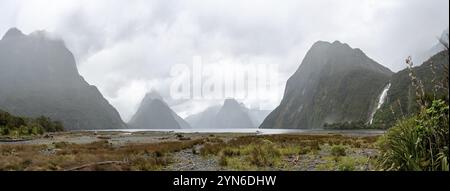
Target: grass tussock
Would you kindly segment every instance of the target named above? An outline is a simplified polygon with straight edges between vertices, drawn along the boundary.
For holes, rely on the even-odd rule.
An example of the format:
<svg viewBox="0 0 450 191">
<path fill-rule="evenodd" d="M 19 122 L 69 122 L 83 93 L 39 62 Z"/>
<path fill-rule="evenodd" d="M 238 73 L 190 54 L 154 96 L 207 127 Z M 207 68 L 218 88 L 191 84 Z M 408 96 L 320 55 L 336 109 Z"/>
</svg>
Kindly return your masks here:
<svg viewBox="0 0 450 191">
<path fill-rule="evenodd" d="M 320 164 L 317 166 L 317 170 L 322 171 L 354 171 L 359 170 L 361 171 L 370 170 L 369 166 L 373 166 L 373 165 L 370 159 L 366 157 L 361 156 L 355 157 L 344 156 L 338 157 L 333 157 L 328 157 L 324 158 L 324 162 Z"/>
<path fill-rule="evenodd" d="M 379 161 L 379 165 L 382 170 L 420 171 L 449 171 L 449 120 L 448 122 L 449 106 L 442 101 L 434 101 L 431 107 L 425 109 L 418 115 L 407 119 L 401 120 L 382 137 L 380 138 L 379 143 L 381 154 Z"/>
<path fill-rule="evenodd" d="M 237 137 L 226 142 L 223 141 L 211 142 L 206 143 L 200 150 L 201 155 L 205 157 L 218 157 L 218 164 L 226 169 L 237 170 L 286 169 L 293 165 L 288 163 L 286 158 L 294 158 L 297 162 L 300 157 L 308 155 L 312 158 L 319 155 L 324 155 L 329 156 L 335 161 L 339 161 L 342 168 L 338 168 L 339 164 L 332 164 L 333 170 L 356 170 L 349 167 L 353 163 L 348 159 L 343 157 L 347 156 L 347 149 L 363 149 L 372 148 L 378 137 L 350 137 L 339 135 L 265 135 L 263 136 L 247 136 Z M 359 160 L 357 165 L 360 165 Z M 324 151 L 322 148 L 326 148 Z"/>
<path fill-rule="evenodd" d="M 51 145 L 0 145 L 0 170 L 68 170 L 72 169 L 81 170 L 157 170 L 169 164 L 173 161 L 170 154 L 185 149 L 191 148 L 195 145 L 202 144 L 204 140 L 198 140 L 165 142 L 149 144 L 130 144 L 119 146 L 115 146 L 107 141 L 100 141 L 87 144 L 76 144 L 64 142 L 55 143 Z"/>
<path fill-rule="evenodd" d="M 260 167 L 274 167 L 279 163 L 281 154 L 280 152 L 272 142 L 268 141 L 263 141 L 263 143 L 259 145 L 251 145 L 249 159 L 250 163 L 255 166 Z"/>
<path fill-rule="evenodd" d="M 345 156 L 346 156 L 346 148 L 344 146 L 340 145 L 333 145 L 331 148 L 331 154 L 336 157 Z"/>
<path fill-rule="evenodd" d="M 108 139 L 86 144 L 75 144 L 67 142 L 58 142 L 48 145 L 0 145 L 0 170 L 124 170 L 142 171 L 147 170 L 160 170 L 176 161 L 173 157 L 175 152 L 190 149 L 194 155 L 199 155 L 205 158 L 210 157 L 215 159 L 220 167 L 227 170 L 295 170 L 303 166 L 310 166 L 314 163 L 313 169 L 351 170 L 361 170 L 363 165 L 361 161 L 354 161 L 354 153 L 359 152 L 363 149 L 371 148 L 377 139 L 370 137 L 352 137 L 337 135 L 266 135 L 262 136 L 239 136 L 228 140 L 213 136 L 197 139 L 146 144 L 129 143 L 122 145 L 111 144 Z"/>
</svg>

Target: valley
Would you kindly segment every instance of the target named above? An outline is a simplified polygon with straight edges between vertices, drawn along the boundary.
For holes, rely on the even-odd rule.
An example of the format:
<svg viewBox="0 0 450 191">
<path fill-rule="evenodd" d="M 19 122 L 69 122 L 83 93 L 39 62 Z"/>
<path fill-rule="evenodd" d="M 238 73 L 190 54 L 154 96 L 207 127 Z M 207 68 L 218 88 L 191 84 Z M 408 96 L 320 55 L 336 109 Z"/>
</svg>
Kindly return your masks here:
<svg viewBox="0 0 450 191">
<path fill-rule="evenodd" d="M 66 132 L 50 133 L 27 140 L 15 142 L 0 142 L 0 170 L 23 170 L 27 171 L 44 170 L 70 171 L 75 170 L 91 171 L 102 170 L 125 170 L 140 171 L 144 170 L 181 171 L 200 171 L 259 170 L 302 170 L 306 171 L 339 170 L 376 170 L 376 158 L 378 154 L 375 143 L 377 139 L 383 132 L 373 131 L 312 131 L 299 133 L 281 134 L 231 133 L 177 133 L 170 131 L 162 132 L 151 131 L 131 132 L 107 131 L 98 132 L 92 131 L 81 131 L 77 132 Z"/>
<path fill-rule="evenodd" d="M 280 103 L 274 110 L 259 107 L 262 102 L 255 105 L 233 97 L 225 96 L 216 101 L 194 104 L 188 102 L 201 100 L 175 100 L 164 91 L 170 84 L 158 83 L 159 89 L 146 88 L 141 90 L 142 98 L 133 91 L 127 96 L 140 103 L 134 108 L 128 108 L 135 113 L 125 122 L 113 104 L 115 98 L 104 96 L 97 87 L 88 83 L 79 72 L 75 58 L 62 39 L 54 39 L 49 32 L 37 31 L 26 35 L 16 28 L 11 28 L 0 41 L 0 129 L 0 171 L 220 171 L 314 171 L 439 170 L 448 171 L 448 111 L 448 43 L 443 43 L 443 49 L 420 65 L 414 65 L 411 56 L 405 60 L 406 69 L 395 72 L 372 59 L 361 50 L 339 41 L 330 42 L 316 41 L 307 52 L 298 68 L 286 82 L 285 91 Z"/>
</svg>

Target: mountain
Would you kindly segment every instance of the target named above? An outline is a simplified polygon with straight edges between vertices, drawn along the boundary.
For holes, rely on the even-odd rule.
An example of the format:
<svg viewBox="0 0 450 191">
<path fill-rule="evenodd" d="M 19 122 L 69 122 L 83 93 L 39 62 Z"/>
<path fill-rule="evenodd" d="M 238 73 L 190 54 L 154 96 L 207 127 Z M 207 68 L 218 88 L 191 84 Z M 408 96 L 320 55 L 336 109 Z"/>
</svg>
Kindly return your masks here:
<svg viewBox="0 0 450 191">
<path fill-rule="evenodd" d="M 99 129 L 103 129 L 126 128 L 117 111 L 112 107 L 95 86 L 90 85 L 79 75 L 74 57 L 70 51 L 66 48 L 63 41 L 51 37 L 51 35 L 43 31 L 35 32 L 25 36 L 20 30 L 12 27 L 3 37 L 0 41 L 0 108 L 15 115 L 30 117 L 46 116 L 62 122 L 66 130 Z"/>
<path fill-rule="evenodd" d="M 445 50 L 445 48 L 442 44 L 442 43 L 449 44 L 449 30 L 447 27 L 447 29 L 443 31 L 443 32 L 439 38 L 439 42 L 433 46 L 429 52 L 429 58 L 427 58 L 427 60 L 433 56 L 439 53 L 444 50 Z"/>
<path fill-rule="evenodd" d="M 170 108 L 163 100 L 163 99 L 157 92 L 153 91 L 146 94 L 139 107 L 137 111 L 128 123 L 131 128 L 142 129 L 187 129 L 191 126 L 173 111 Z"/>
<path fill-rule="evenodd" d="M 353 49 L 349 45 L 336 41 L 332 43 L 320 41 L 315 43 L 307 53 L 300 66 L 296 72 L 291 76 L 287 82 L 285 93 L 280 105 L 265 119 L 259 128 L 277 128 L 298 129 L 321 128 L 326 124 L 331 124 L 335 123 L 368 121 L 372 110 L 376 107 L 378 98 L 381 93 L 388 82 L 392 72 L 387 68 L 379 64 L 368 57 L 359 49 Z"/>
<path fill-rule="evenodd" d="M 253 124 L 257 127 L 259 127 L 267 116 L 270 114 L 271 110 L 267 110 L 255 109 L 251 108 L 253 109 L 249 109 L 248 112 Z"/>
<path fill-rule="evenodd" d="M 255 126 L 252 122 L 252 121 L 248 113 L 248 109 L 243 106 L 233 99 L 226 99 L 222 107 L 218 112 L 215 118 L 216 124 L 217 122 L 217 127 L 222 129 L 235 128 L 254 128 Z"/>
<path fill-rule="evenodd" d="M 387 93 L 386 101 L 375 114 L 374 119 L 374 125 L 380 126 L 382 128 L 387 128 L 392 126 L 397 120 L 411 115 L 417 113 L 419 107 L 416 101 L 416 90 L 412 85 L 409 69 L 405 69 L 393 75 L 390 81 L 391 85 Z M 411 69 L 418 80 L 420 80 L 423 85 L 425 94 L 427 99 L 440 98 L 448 101 L 448 90 L 440 87 L 448 85 L 448 74 L 445 73 L 445 66 L 446 64 L 448 69 L 449 57 L 448 51 L 441 51 L 430 58 L 422 64 Z"/>
<path fill-rule="evenodd" d="M 200 113 L 188 116 L 188 117 L 184 119 L 194 128 L 199 129 L 218 128 L 217 126 L 216 128 L 215 118 L 221 107 L 222 106 L 213 106 L 206 109 L 206 110 Z"/>
<path fill-rule="evenodd" d="M 213 106 L 198 114 L 187 117 L 186 120 L 190 123 L 193 128 L 201 128 L 220 129 L 243 128 L 256 128 L 250 116 L 249 111 L 247 108 L 233 99 L 225 99 L 223 106 Z"/>
<path fill-rule="evenodd" d="M 415 58 L 415 62 L 419 63 L 423 63 L 429 59 L 433 56 L 446 49 L 445 48 L 441 43 L 442 42 L 435 42 L 437 43 L 430 48 L 423 52 L 418 54 L 419 55 Z M 448 29 L 444 30 L 439 38 L 441 41 L 447 44 L 449 44 L 449 29 L 447 28 Z"/>
</svg>

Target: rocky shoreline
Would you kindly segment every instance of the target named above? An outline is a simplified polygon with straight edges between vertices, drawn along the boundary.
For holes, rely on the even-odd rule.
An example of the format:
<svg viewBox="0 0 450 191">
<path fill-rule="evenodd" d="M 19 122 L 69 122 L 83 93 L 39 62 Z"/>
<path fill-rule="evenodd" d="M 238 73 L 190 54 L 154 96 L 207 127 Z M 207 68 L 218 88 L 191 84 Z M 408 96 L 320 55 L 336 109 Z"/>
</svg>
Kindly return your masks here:
<svg viewBox="0 0 450 191">
<path fill-rule="evenodd" d="M 78 131 L 47 134 L 43 136 L 20 140 L 0 142 L 0 149 L 3 160 L 0 160 L 0 169 L 7 170 L 34 170 L 42 168 L 46 170 L 152 170 L 175 171 L 212 171 L 235 170 L 281 170 L 292 171 L 339 170 L 341 163 L 350 161 L 350 170 L 373 170 L 374 168 L 370 161 L 376 157 L 378 152 L 374 145 L 377 136 L 381 134 L 380 132 L 328 131 L 320 131 L 304 133 L 268 135 L 262 135 L 255 133 L 188 133 L 164 132 L 148 132 Z M 335 156 L 331 154 L 336 145 L 344 147 L 346 154 L 341 156 Z M 250 162 L 254 156 L 254 149 L 258 150 L 257 160 L 263 160 L 262 164 Z M 264 152 L 273 153 L 282 153 L 276 155 L 274 159 L 265 157 Z M 34 161 L 40 157 L 42 161 Z M 47 159 L 51 167 L 46 164 Z M 16 164 L 14 161 L 23 161 Z M 264 151 L 268 148 L 274 150 Z M 269 147 L 265 144 L 269 142 Z M 37 155 L 36 159 L 32 155 Z"/>
</svg>

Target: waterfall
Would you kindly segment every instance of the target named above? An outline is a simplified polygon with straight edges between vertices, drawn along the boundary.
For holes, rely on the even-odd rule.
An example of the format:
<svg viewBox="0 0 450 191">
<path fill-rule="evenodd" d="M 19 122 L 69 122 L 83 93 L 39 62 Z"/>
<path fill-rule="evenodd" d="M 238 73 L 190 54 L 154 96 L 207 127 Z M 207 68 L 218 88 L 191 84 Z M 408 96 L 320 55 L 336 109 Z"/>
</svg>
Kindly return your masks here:
<svg viewBox="0 0 450 191">
<path fill-rule="evenodd" d="M 381 107 L 384 103 L 386 99 L 388 90 L 390 89 L 391 83 L 388 83 L 384 88 L 379 97 L 378 98 L 378 102 L 377 106 L 373 111 L 370 116 L 369 123 L 370 124 L 374 123 L 373 122 L 373 119 L 375 114 Z"/>
</svg>

